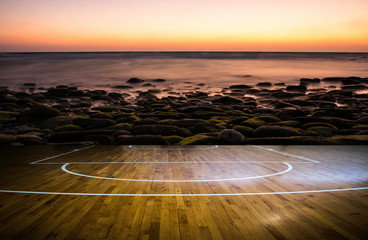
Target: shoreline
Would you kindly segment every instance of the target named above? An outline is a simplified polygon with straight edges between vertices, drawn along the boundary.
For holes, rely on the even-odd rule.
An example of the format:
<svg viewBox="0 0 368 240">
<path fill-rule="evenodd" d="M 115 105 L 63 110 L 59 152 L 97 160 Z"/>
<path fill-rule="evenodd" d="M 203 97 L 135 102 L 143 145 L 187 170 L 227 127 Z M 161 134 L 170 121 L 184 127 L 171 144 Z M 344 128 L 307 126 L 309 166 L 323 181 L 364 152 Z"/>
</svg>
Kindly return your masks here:
<svg viewBox="0 0 368 240">
<path fill-rule="evenodd" d="M 146 84 L 153 81 L 160 83 L 161 89 L 137 91 L 137 96 L 129 96 L 118 91 L 94 90 L 81 90 L 76 87 L 62 85 L 35 91 L 38 86 L 34 83 L 25 83 L 22 91 L 11 91 L 6 87 L 0 87 L 0 145 L 73 144 L 81 144 L 156 145 L 266 144 L 368 144 L 368 93 L 359 93 L 368 89 L 368 78 L 354 77 L 332 77 L 323 79 L 313 78 L 301 78 L 298 85 L 273 84 L 269 82 L 261 82 L 255 85 L 231 85 L 214 94 L 199 88 L 186 89 L 177 95 L 159 96 L 165 88 L 165 79 L 158 79 L 147 81 L 133 77 L 121 86 L 134 90 L 139 84 Z M 316 88 L 321 82 L 338 84 L 342 89 Z"/>
</svg>

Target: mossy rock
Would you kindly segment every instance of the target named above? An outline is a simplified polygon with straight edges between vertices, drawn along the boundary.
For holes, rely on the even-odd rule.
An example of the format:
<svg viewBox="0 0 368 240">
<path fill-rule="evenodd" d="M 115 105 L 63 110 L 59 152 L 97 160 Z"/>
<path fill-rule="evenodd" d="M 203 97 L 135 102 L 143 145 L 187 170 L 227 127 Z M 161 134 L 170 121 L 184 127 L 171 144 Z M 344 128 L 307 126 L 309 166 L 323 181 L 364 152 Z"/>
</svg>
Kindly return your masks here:
<svg viewBox="0 0 368 240">
<path fill-rule="evenodd" d="M 363 130 L 368 130 L 368 125 L 362 124 L 357 124 L 353 126 L 352 129 Z"/>
<path fill-rule="evenodd" d="M 334 136 L 330 138 L 333 141 L 335 141 L 339 143 L 340 144 L 360 145 L 367 145 L 368 143 L 368 135 L 345 135 L 343 136 Z"/>
<path fill-rule="evenodd" d="M 73 120 L 73 124 L 76 125 L 80 126 L 85 129 L 89 129 L 104 128 L 110 126 L 115 125 L 115 121 L 109 119 L 91 118 L 77 118 Z"/>
<path fill-rule="evenodd" d="M 81 127 L 76 125 L 72 125 L 72 124 L 70 125 L 66 125 L 58 127 L 53 130 L 56 132 L 72 131 L 81 131 L 84 129 Z"/>
<path fill-rule="evenodd" d="M 16 116 L 19 114 L 16 112 L 4 111 L 0 111 L 0 123 L 7 123 L 16 121 Z"/>
<path fill-rule="evenodd" d="M 111 145 L 113 142 L 113 138 L 111 136 L 105 135 L 86 135 L 83 140 L 85 141 L 89 141 L 96 142 L 101 145 Z"/>
<path fill-rule="evenodd" d="M 336 141 L 330 139 L 330 138 L 299 136 L 292 136 L 290 137 L 274 137 L 260 138 L 256 138 L 250 139 L 249 137 L 246 141 L 246 144 L 259 145 L 327 145 L 336 144 Z"/>
<path fill-rule="evenodd" d="M 241 144 L 244 142 L 245 138 L 241 133 L 235 130 L 231 129 L 224 129 L 219 133 L 218 138 L 222 143 L 227 144 Z"/>
<path fill-rule="evenodd" d="M 68 125 L 72 125 L 74 120 L 75 119 L 80 117 L 82 116 L 74 115 L 76 116 L 72 116 L 60 115 L 62 116 L 58 116 L 47 119 L 41 122 L 42 123 L 38 126 L 41 128 L 44 129 L 54 129 L 61 126 Z"/>
<path fill-rule="evenodd" d="M 158 123 L 159 122 L 155 119 L 148 118 L 140 120 L 135 120 L 130 123 L 134 125 L 136 126 L 137 125 L 157 125 Z"/>
<path fill-rule="evenodd" d="M 187 128 L 192 127 L 197 124 L 202 123 L 203 123 L 206 121 L 202 119 L 184 119 L 182 120 L 178 120 L 172 121 L 171 125 L 175 125 L 174 126 Z"/>
<path fill-rule="evenodd" d="M 27 134 L 22 134 L 24 135 L 18 135 L 17 137 L 17 141 L 23 144 L 28 145 L 40 145 L 45 144 L 40 136 Z"/>
<path fill-rule="evenodd" d="M 306 130 L 308 131 L 315 132 L 322 136 L 327 137 L 331 137 L 335 135 L 336 131 L 336 129 L 328 127 L 320 126 L 313 126 L 315 127 L 310 127 Z"/>
<path fill-rule="evenodd" d="M 107 119 L 111 119 L 113 118 L 111 113 L 101 112 L 97 113 L 94 113 L 90 115 L 90 118 L 98 118 Z"/>
<path fill-rule="evenodd" d="M 45 134 L 41 132 L 28 132 L 21 135 L 26 136 L 36 136 L 41 137 L 41 138 L 45 136 Z"/>
<path fill-rule="evenodd" d="M 311 127 L 327 127 L 331 128 L 335 130 L 338 130 L 335 126 L 329 123 L 323 122 L 310 122 L 312 123 L 307 123 L 302 126 L 303 129 L 307 129 Z"/>
<path fill-rule="evenodd" d="M 290 127 L 299 128 L 303 125 L 299 122 L 294 120 L 286 120 L 288 121 L 283 121 L 271 123 L 269 125 L 287 126 Z"/>
<path fill-rule="evenodd" d="M 333 108 L 327 108 L 323 109 L 317 109 L 313 112 L 312 117 L 336 117 L 346 119 L 353 119 L 353 112 L 351 109 Z"/>
<path fill-rule="evenodd" d="M 229 124 L 239 124 L 250 119 L 248 116 L 240 116 L 242 117 L 237 117 L 229 121 Z"/>
<path fill-rule="evenodd" d="M 119 135 L 115 140 L 115 144 L 120 145 L 169 145 L 169 142 L 163 137 L 159 135 L 138 135 L 134 136 L 130 135 Z"/>
<path fill-rule="evenodd" d="M 255 129 L 263 125 L 264 125 L 268 124 L 264 121 L 260 119 L 256 118 L 253 118 L 249 119 L 240 123 L 239 125 L 243 126 L 247 126 L 252 128 Z"/>
<path fill-rule="evenodd" d="M 208 136 L 202 134 L 198 134 L 193 136 L 185 138 L 180 142 L 179 141 L 179 145 L 211 145 L 216 144 L 218 143 L 218 139 L 216 137 Z"/>
<path fill-rule="evenodd" d="M 193 113 L 193 116 L 199 118 L 211 118 L 213 116 L 223 116 L 227 114 L 224 112 L 220 112 L 208 111 L 198 110 Z"/>
<path fill-rule="evenodd" d="M 281 120 L 281 119 L 275 116 L 259 116 L 254 118 L 259 119 L 265 121 L 267 123 L 271 123 L 280 122 Z"/>
<path fill-rule="evenodd" d="M 233 129 L 239 132 L 243 135 L 247 137 L 252 137 L 253 135 L 253 131 L 255 131 L 251 128 L 246 126 L 234 126 Z"/>
<path fill-rule="evenodd" d="M 137 135 L 149 134 L 152 135 L 160 135 L 164 136 L 177 135 L 185 137 L 188 136 L 192 135 L 191 133 L 188 129 L 176 127 L 177 126 L 163 125 L 137 125 L 139 126 L 135 126 L 132 128 L 132 132 Z"/>
<path fill-rule="evenodd" d="M 118 113 L 113 115 L 113 119 L 116 120 L 122 118 L 127 118 L 136 114 L 133 113 Z"/>
<path fill-rule="evenodd" d="M 268 125 L 266 126 L 261 126 L 257 128 L 254 132 L 253 136 L 258 137 L 256 138 L 275 137 L 284 137 L 299 136 L 300 134 L 300 132 L 296 129 L 291 127 L 272 125 Z"/>
<path fill-rule="evenodd" d="M 41 120 L 46 119 L 60 115 L 61 112 L 58 109 L 54 108 L 41 104 L 35 103 L 30 109 L 20 113 L 18 117 L 18 120 L 24 122 L 40 121 Z"/>
<path fill-rule="evenodd" d="M 9 144 L 7 143 L 15 142 L 17 139 L 17 137 L 13 135 L 7 134 L 0 134 L 0 145 Z"/>
<path fill-rule="evenodd" d="M 97 110 L 103 112 L 115 112 L 120 111 L 121 107 L 122 106 L 98 106 L 100 107 L 95 107 L 91 109 L 93 110 Z"/>
<path fill-rule="evenodd" d="M 208 122 L 202 122 L 204 123 L 199 123 L 197 124 L 192 128 L 191 129 L 193 133 L 200 133 L 213 132 L 217 132 L 222 130 L 223 129 L 215 124 Z"/>
<path fill-rule="evenodd" d="M 185 138 L 180 136 L 174 135 L 172 136 L 168 136 L 164 137 L 170 144 L 171 145 L 177 144 L 183 140 Z"/>
<path fill-rule="evenodd" d="M 125 130 L 130 131 L 132 127 L 131 124 L 127 123 L 120 123 L 112 126 L 110 126 L 105 129 L 114 130 Z"/>
</svg>

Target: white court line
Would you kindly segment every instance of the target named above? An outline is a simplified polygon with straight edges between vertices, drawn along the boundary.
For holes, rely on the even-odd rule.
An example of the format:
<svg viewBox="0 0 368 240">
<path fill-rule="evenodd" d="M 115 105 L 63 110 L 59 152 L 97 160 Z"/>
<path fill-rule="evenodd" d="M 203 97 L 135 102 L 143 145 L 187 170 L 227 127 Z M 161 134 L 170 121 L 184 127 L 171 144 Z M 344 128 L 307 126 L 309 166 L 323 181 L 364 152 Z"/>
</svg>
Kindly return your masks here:
<svg viewBox="0 0 368 240">
<path fill-rule="evenodd" d="M 77 175 L 77 176 L 93 178 L 109 180 L 129 181 L 144 182 L 204 182 L 225 181 L 229 181 L 244 180 L 261 178 L 274 176 L 286 173 L 292 170 L 292 165 L 285 162 L 281 162 L 284 164 L 288 166 L 288 168 L 284 171 L 272 174 L 262 175 L 249 177 L 239 178 L 218 179 L 211 179 L 191 180 L 161 180 L 157 179 L 153 180 L 145 179 L 130 179 L 116 178 L 102 177 L 90 175 L 81 174 L 77 173 L 71 171 L 66 168 L 69 164 L 69 163 L 64 164 L 61 168 L 64 171 L 70 174 Z"/>
<path fill-rule="evenodd" d="M 307 158 L 300 156 L 294 155 L 287 153 L 275 150 L 274 149 L 261 147 L 262 146 L 250 145 L 253 147 L 259 148 L 264 150 L 268 150 L 269 151 L 274 152 L 285 155 L 290 156 L 301 159 L 309 161 L 316 163 L 320 163 L 319 161 Z"/>
<path fill-rule="evenodd" d="M 0 193 L 11 193 L 34 194 L 41 194 L 56 195 L 89 196 L 130 196 L 153 197 L 158 196 L 156 197 L 177 196 L 189 196 L 187 197 L 195 196 L 199 197 L 204 196 L 241 196 L 264 195 L 270 195 L 293 194 L 300 194 L 307 193 L 305 194 L 314 193 L 336 192 L 343 191 L 364 190 L 368 190 L 368 187 L 359 187 L 355 188 L 334 189 L 318 190 L 297 191 L 285 192 L 274 192 L 252 193 L 214 193 L 196 194 L 198 193 L 190 194 L 123 194 L 115 193 L 117 194 L 101 193 L 75 193 L 53 192 L 26 191 L 4 190 L 0 190 Z"/>
<path fill-rule="evenodd" d="M 99 164 L 172 164 L 223 164 L 261 164 L 265 163 L 270 164 L 268 163 L 279 164 L 283 162 L 269 161 L 215 161 L 211 162 L 197 161 L 177 161 L 169 162 L 171 161 L 161 162 L 143 162 L 137 161 L 135 162 L 56 162 L 42 163 L 40 164 L 61 165 L 68 164 L 72 165 L 73 164 L 78 165 Z M 309 164 L 313 162 L 292 161 L 287 161 L 287 163 L 298 163 Z"/>
<path fill-rule="evenodd" d="M 165 151 L 170 150 L 168 151 L 173 150 L 198 150 L 211 149 L 215 149 L 219 147 L 218 145 L 214 145 L 213 147 L 209 147 L 193 148 L 184 148 L 186 147 L 180 148 L 156 148 L 140 147 L 134 147 L 134 145 L 129 145 L 128 147 L 133 149 L 137 149 L 152 150 L 167 150 Z"/>
<path fill-rule="evenodd" d="M 90 146 L 83 148 L 79 149 L 75 149 L 71 151 L 60 154 L 53 156 L 41 159 L 41 160 L 36 161 L 29 163 L 32 164 L 40 164 L 38 163 L 44 161 L 55 158 L 69 154 L 79 151 L 84 150 L 95 146 L 93 145 L 91 146 Z"/>
</svg>

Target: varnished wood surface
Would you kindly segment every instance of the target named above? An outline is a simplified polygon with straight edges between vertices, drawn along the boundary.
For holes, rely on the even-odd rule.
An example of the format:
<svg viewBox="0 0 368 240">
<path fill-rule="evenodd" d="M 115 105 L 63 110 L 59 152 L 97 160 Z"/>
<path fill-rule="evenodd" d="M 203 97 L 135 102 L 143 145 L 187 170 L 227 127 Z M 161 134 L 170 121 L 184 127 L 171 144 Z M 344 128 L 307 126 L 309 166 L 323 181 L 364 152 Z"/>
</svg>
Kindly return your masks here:
<svg viewBox="0 0 368 240">
<path fill-rule="evenodd" d="M 202 146 L 187 147 L 137 146 L 133 149 L 126 146 L 98 146 L 64 155 L 34 164 L 29 163 L 67 152 L 80 147 L 76 146 L 31 146 L 27 147 L 2 147 L 0 165 L 0 190 L 76 193 L 142 194 L 138 196 L 75 196 L 48 194 L 14 193 L 0 193 L 0 239 L 368 239 L 368 190 L 322 192 L 329 189 L 348 189 L 368 186 L 368 148 L 364 146 L 264 146 L 278 151 L 319 161 L 318 163 L 250 146 L 223 146 L 211 149 L 201 149 Z M 210 195 L 216 194 L 290 192 L 310 190 L 321 191 L 310 193 L 253 195 Z M 60 166 L 69 162 L 67 169 L 75 173 L 108 178 L 130 179 L 125 181 L 77 176 L 63 171 Z M 289 167 L 282 162 L 292 164 L 292 170 L 278 175 L 253 179 L 250 177 L 274 174 L 284 171 Z M 176 196 L 148 196 L 143 194 L 177 194 Z M 205 196 L 184 196 L 180 194 L 210 194 Z"/>
</svg>

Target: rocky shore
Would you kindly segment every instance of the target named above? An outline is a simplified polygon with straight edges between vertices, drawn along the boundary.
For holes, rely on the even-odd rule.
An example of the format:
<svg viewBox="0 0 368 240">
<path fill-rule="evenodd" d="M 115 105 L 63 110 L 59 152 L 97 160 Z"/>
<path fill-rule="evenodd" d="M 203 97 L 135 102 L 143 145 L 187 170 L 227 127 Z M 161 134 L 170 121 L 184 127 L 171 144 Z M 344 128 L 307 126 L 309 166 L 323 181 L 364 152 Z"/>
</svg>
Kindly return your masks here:
<svg viewBox="0 0 368 240">
<path fill-rule="evenodd" d="M 133 98 L 121 91 L 132 89 L 138 85 L 150 84 L 141 79 L 133 78 L 120 86 L 115 87 L 120 91 L 92 90 L 81 90 L 73 86 L 58 86 L 47 89 L 38 88 L 35 83 L 25 83 L 22 91 L 11 91 L 6 87 L 0 87 L 0 145 L 69 144 L 98 144 L 107 145 L 111 144 L 174 145 L 239 144 L 368 144 L 368 94 L 358 92 L 367 89 L 368 78 L 354 77 L 331 77 L 321 79 L 315 78 L 311 79 L 303 78 L 296 85 L 274 84 L 267 82 L 261 82 L 254 86 L 244 85 L 232 85 L 215 94 L 201 90 L 201 86 L 196 86 L 196 91 L 187 91 L 161 97 L 156 96 L 162 90 L 154 89 L 146 91 L 137 91 L 137 96 Z M 334 89 L 318 87 L 321 82 L 326 83 L 336 83 L 341 87 Z M 165 79 L 156 79 L 155 81 L 165 83 Z"/>
</svg>

